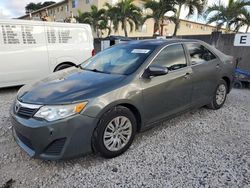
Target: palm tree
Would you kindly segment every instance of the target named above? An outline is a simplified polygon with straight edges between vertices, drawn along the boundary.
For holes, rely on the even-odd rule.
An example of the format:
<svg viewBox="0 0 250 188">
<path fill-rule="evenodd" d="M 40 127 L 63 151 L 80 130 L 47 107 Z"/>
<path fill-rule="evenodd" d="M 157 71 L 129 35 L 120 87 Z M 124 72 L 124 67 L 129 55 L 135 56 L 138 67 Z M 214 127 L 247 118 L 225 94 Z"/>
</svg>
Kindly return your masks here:
<svg viewBox="0 0 250 188">
<path fill-rule="evenodd" d="M 106 11 L 105 14 L 105 18 L 107 21 L 107 28 L 109 28 L 108 31 L 108 36 L 110 35 L 112 28 L 113 22 L 117 23 L 117 19 L 116 10 L 112 5 L 106 2 L 104 5 Z"/>
<path fill-rule="evenodd" d="M 202 14 L 206 4 L 206 0 L 175 0 L 176 2 L 177 11 L 176 14 L 176 20 L 175 27 L 174 31 L 173 36 L 176 36 L 177 31 L 179 26 L 180 20 L 180 18 L 181 8 L 184 7 L 189 10 L 187 15 L 188 17 L 192 15 L 197 11 L 198 15 L 200 15 Z"/>
<path fill-rule="evenodd" d="M 246 26 L 245 34 L 246 33 L 247 33 L 249 29 L 250 25 L 250 13 L 247 9 L 243 9 L 242 15 L 239 16 L 236 20 L 237 24 L 236 22 L 236 26 L 235 31 L 238 32 L 241 27 Z"/>
<path fill-rule="evenodd" d="M 112 9 L 113 12 L 111 13 L 114 15 L 114 19 L 112 19 L 113 23 L 113 27 L 115 31 L 117 31 L 120 23 L 121 25 L 121 26 L 124 31 L 126 38 L 128 35 L 128 24 L 130 28 L 130 33 L 134 28 L 137 30 L 141 24 L 142 20 L 142 10 L 138 7 L 133 4 L 133 1 L 135 0 L 122 0 L 122 1 L 116 4 Z"/>
<path fill-rule="evenodd" d="M 108 37 L 110 35 L 111 31 L 111 27 L 108 26 L 108 21 L 110 20 L 105 19 L 107 20 L 101 20 L 99 24 L 99 29 L 101 32 L 101 38 L 103 34 L 102 30 L 103 31 L 104 29 L 104 31 L 108 30 Z"/>
<path fill-rule="evenodd" d="M 171 1 L 166 1 L 162 0 L 158 1 L 150 0 L 146 0 L 144 6 L 147 10 L 148 7 L 153 12 L 147 15 L 146 14 L 145 21 L 148 19 L 153 18 L 154 22 L 154 29 L 153 34 L 155 34 L 158 30 L 160 35 L 162 35 L 163 31 L 163 24 L 164 20 L 166 20 L 175 21 L 174 17 L 169 17 L 165 16 L 166 13 L 170 11 L 176 12 L 176 10 L 174 7 L 174 1 L 170 0 Z"/>
<path fill-rule="evenodd" d="M 246 33 L 247 33 L 249 29 L 250 25 L 250 12 L 247 12 L 244 16 L 243 20 L 242 18 L 241 26 L 247 25 L 246 26 L 245 34 Z"/>
<path fill-rule="evenodd" d="M 99 9 L 94 5 L 91 6 L 91 10 L 90 12 L 86 12 L 82 13 L 79 9 L 78 12 L 78 16 L 75 18 L 77 19 L 79 23 L 85 23 L 90 24 L 93 28 L 93 29 L 97 34 L 98 39 L 99 37 L 99 30 L 100 22 L 104 20 L 105 20 L 105 9 Z"/>
<path fill-rule="evenodd" d="M 245 14 L 245 7 L 250 5 L 250 2 L 249 2 L 242 0 L 235 0 L 237 1 L 232 0 L 228 0 L 228 5 L 217 5 L 215 4 L 208 8 L 206 12 L 207 22 L 209 24 L 215 22 L 217 25 L 218 30 L 220 28 L 225 24 L 226 26 L 226 31 L 230 31 L 232 25 L 236 25 L 236 29 L 237 28 L 237 24 L 239 21 L 241 17 L 241 16 Z M 213 15 L 209 17 L 209 13 L 210 15 L 211 13 L 215 13 Z"/>
</svg>

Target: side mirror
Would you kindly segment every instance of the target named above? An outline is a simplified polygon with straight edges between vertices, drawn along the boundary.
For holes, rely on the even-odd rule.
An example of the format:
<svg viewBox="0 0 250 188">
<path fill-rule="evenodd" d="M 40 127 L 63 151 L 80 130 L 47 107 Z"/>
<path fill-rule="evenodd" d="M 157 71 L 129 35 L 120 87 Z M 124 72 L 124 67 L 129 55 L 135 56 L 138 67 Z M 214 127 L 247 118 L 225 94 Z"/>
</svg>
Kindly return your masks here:
<svg viewBox="0 0 250 188">
<path fill-rule="evenodd" d="M 153 77 L 165 75 L 168 73 L 168 69 L 169 68 L 158 65 L 154 65 L 150 66 L 144 71 L 143 76 L 145 78 L 150 78 L 151 76 Z"/>
</svg>

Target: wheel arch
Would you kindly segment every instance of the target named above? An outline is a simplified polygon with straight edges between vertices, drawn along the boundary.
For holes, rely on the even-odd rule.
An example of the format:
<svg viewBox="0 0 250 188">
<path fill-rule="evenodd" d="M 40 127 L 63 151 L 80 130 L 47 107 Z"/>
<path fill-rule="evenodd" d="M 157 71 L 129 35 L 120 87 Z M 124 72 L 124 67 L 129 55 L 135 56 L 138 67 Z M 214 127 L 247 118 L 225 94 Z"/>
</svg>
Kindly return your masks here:
<svg viewBox="0 0 250 188">
<path fill-rule="evenodd" d="M 112 108 L 114 108 L 118 106 L 122 106 L 128 108 L 134 115 L 136 119 L 137 123 L 137 131 L 138 133 L 141 129 L 142 123 L 142 116 L 138 107 L 131 102 L 126 100 L 125 100 L 120 101 L 114 102 L 105 107 L 97 116 L 98 119 L 100 119 L 103 115 L 104 114 L 110 110 Z"/>
<path fill-rule="evenodd" d="M 72 62 L 68 61 L 60 63 L 54 68 L 53 72 L 56 72 L 57 68 L 61 66 L 62 65 L 67 65 L 76 66 L 76 64 Z"/>
<path fill-rule="evenodd" d="M 231 82 L 229 78 L 230 77 L 224 76 L 221 78 L 226 82 L 227 86 L 227 93 L 229 93 L 231 86 Z"/>
<path fill-rule="evenodd" d="M 138 133 L 141 129 L 141 127 L 142 121 L 140 112 L 134 105 L 127 103 L 122 103 L 116 106 L 122 106 L 128 108 L 134 115 L 136 119 L 137 123 L 137 131 Z"/>
</svg>

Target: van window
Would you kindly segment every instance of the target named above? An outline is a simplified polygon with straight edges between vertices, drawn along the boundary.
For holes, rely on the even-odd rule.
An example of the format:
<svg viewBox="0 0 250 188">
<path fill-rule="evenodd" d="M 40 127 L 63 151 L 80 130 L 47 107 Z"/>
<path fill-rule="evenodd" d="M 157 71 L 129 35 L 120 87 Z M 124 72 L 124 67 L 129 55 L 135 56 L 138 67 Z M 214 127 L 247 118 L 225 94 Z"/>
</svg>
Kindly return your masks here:
<svg viewBox="0 0 250 188">
<path fill-rule="evenodd" d="M 212 53 L 206 48 L 204 46 L 197 43 L 189 43 L 187 44 L 186 44 L 190 57 L 192 63 L 197 63 L 206 62 L 211 60 L 216 59 L 216 56 Z"/>
<path fill-rule="evenodd" d="M 179 69 L 187 66 L 186 58 L 185 55 L 183 47 L 181 44 L 177 44 L 169 46 L 162 50 L 154 60 L 153 64 L 156 65 L 160 65 L 168 68 L 169 70 L 170 71 Z"/>
</svg>

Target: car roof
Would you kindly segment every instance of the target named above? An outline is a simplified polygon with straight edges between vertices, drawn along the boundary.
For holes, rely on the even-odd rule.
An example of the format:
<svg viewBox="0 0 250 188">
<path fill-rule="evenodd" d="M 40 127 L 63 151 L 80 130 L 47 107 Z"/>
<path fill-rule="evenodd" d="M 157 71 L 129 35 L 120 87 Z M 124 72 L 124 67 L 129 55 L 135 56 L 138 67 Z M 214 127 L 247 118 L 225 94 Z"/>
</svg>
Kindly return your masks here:
<svg viewBox="0 0 250 188">
<path fill-rule="evenodd" d="M 105 40 L 118 40 L 125 41 L 129 41 L 134 40 L 127 37 L 115 35 L 111 35 L 107 37 L 106 36 Z"/>
<path fill-rule="evenodd" d="M 158 46 L 170 44 L 174 43 L 185 42 L 202 42 L 202 41 L 194 39 L 148 39 L 146 40 L 135 40 L 127 42 L 127 44 L 137 45 L 144 46 L 142 45 L 149 46 Z"/>
</svg>

